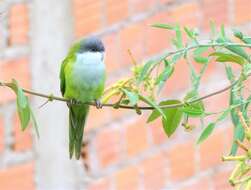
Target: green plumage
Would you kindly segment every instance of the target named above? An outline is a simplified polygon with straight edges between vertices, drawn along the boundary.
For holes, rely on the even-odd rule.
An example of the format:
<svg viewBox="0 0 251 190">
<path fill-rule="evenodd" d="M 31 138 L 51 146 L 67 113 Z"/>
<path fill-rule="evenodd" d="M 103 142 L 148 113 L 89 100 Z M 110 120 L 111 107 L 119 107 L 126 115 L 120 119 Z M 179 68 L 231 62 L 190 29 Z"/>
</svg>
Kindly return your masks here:
<svg viewBox="0 0 251 190">
<path fill-rule="evenodd" d="M 83 40 L 73 45 L 68 54 L 61 65 L 60 76 L 60 86 L 61 92 L 64 97 L 68 99 L 72 99 L 83 102 L 88 102 L 100 99 L 104 89 L 105 75 L 105 67 L 103 61 L 103 57 L 102 52 L 93 52 L 85 51 L 81 52 L 80 49 L 86 45 L 84 40 Z M 80 158 L 83 135 L 84 128 L 89 109 L 89 105 L 69 105 L 69 149 L 70 159 L 75 153 L 75 158 L 78 159 Z"/>
</svg>

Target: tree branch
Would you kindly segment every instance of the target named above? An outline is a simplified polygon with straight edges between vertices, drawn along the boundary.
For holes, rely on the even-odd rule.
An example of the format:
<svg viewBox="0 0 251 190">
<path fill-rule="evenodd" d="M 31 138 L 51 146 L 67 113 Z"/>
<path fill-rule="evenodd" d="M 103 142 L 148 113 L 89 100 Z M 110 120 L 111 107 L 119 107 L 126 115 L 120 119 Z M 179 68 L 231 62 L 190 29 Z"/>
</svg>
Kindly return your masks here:
<svg viewBox="0 0 251 190">
<path fill-rule="evenodd" d="M 177 104 L 158 106 L 161 108 L 175 108 L 184 106 L 186 104 L 192 104 L 208 98 L 224 92 L 230 89 L 240 81 L 238 80 L 235 81 L 235 82 L 230 85 L 229 85 L 224 88 L 208 94 L 194 100 L 182 103 Z M 70 103 L 70 100 L 62 97 L 58 97 L 53 95 L 54 94 L 49 95 L 32 91 L 33 90 L 24 89 L 23 90 L 25 93 L 40 97 L 45 98 L 46 98 L 50 101 L 57 100 L 57 101 L 68 102 Z M 131 106 L 127 105 L 112 103 L 106 103 L 101 105 L 104 107 L 114 107 L 114 109 L 116 105 L 116 109 L 120 108 L 125 109 L 135 109 L 135 106 Z M 138 109 L 143 110 L 153 110 L 156 108 L 149 106 L 138 106 Z M 10 88 L 11 87 L 11 83 L 0 82 L 0 86 L 5 86 Z M 79 101 L 79 104 L 88 104 L 86 105 L 96 106 L 95 102 L 91 102 L 81 103 Z"/>
</svg>

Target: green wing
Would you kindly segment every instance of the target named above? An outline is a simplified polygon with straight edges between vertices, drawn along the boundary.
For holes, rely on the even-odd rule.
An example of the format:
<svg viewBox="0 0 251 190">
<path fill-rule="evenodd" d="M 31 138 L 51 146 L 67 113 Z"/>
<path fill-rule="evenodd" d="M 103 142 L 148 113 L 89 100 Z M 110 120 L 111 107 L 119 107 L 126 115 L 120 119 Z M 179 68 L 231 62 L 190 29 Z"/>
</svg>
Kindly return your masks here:
<svg viewBox="0 0 251 190">
<path fill-rule="evenodd" d="M 61 65 L 60 74 L 60 86 L 61 94 L 64 96 L 66 86 L 65 75 L 65 68 L 68 63 L 72 61 L 74 61 L 75 57 L 75 51 L 76 53 L 80 46 L 80 43 L 75 43 L 70 49 L 70 50 L 67 56 L 63 61 Z"/>
</svg>

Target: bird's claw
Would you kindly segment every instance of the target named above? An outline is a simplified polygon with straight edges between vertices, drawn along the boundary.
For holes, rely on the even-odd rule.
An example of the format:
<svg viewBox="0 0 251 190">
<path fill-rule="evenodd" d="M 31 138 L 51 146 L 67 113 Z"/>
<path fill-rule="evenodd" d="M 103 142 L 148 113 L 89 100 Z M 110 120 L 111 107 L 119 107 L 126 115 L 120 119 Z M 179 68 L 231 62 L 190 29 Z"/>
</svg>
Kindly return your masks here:
<svg viewBox="0 0 251 190">
<path fill-rule="evenodd" d="M 103 105 L 102 104 L 99 100 L 95 100 L 95 105 L 97 109 L 101 109 Z"/>
<path fill-rule="evenodd" d="M 71 100 L 67 101 L 67 105 L 68 107 L 72 105 L 77 104 L 77 100 L 73 99 L 69 99 Z"/>
</svg>

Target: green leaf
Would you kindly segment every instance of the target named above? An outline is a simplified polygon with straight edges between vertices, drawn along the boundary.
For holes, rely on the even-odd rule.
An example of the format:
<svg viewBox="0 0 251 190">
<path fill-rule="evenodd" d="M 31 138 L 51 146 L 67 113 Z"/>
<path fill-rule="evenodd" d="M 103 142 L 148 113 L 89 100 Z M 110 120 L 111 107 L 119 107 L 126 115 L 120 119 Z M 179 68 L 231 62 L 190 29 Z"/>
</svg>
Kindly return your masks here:
<svg viewBox="0 0 251 190">
<path fill-rule="evenodd" d="M 167 24 L 160 23 L 156 23 L 156 24 L 151 25 L 152 27 L 166 29 L 170 30 L 174 30 L 175 27 Z"/>
<path fill-rule="evenodd" d="M 139 94 L 139 99 L 146 103 L 147 104 L 153 107 L 165 118 L 166 117 L 163 111 L 159 106 L 160 105 L 157 105 L 154 101 L 149 98 L 145 96 L 143 96 Z"/>
<path fill-rule="evenodd" d="M 249 56 L 244 50 L 244 49 L 238 46 L 234 45 L 226 45 L 225 48 L 234 53 L 240 56 L 249 61 Z M 232 43 L 229 39 L 225 39 L 219 38 L 216 40 L 218 43 Z"/>
<path fill-rule="evenodd" d="M 23 91 L 19 86 L 17 81 L 13 79 L 12 82 L 12 87 L 11 87 L 14 91 L 15 92 L 17 97 L 16 101 L 17 109 L 18 114 L 21 125 L 21 129 L 24 130 L 27 128 L 30 120 L 30 109 L 27 96 L 24 95 Z"/>
<path fill-rule="evenodd" d="M 185 104 L 182 109 L 185 113 L 192 117 L 198 117 L 203 115 L 205 110 L 204 107 L 204 105 L 202 101 L 198 101 L 198 102 L 190 104 L 185 103 Z M 199 96 L 198 97 L 198 92 L 196 91 L 191 91 L 189 92 L 188 92 L 184 99 L 185 102 L 189 102 L 193 100 L 198 98 Z"/>
<path fill-rule="evenodd" d="M 182 36 L 182 32 L 179 25 L 178 24 L 175 28 L 176 36 L 176 38 L 172 40 L 173 44 L 175 45 L 177 49 L 179 49 L 183 47 Z"/>
<path fill-rule="evenodd" d="M 153 65 L 155 62 L 152 60 L 147 61 L 145 64 L 144 64 L 139 76 L 138 81 L 137 79 L 138 84 L 144 80 L 146 76 L 148 76 L 149 73 L 148 73 L 150 69 Z"/>
<path fill-rule="evenodd" d="M 194 57 L 194 60 L 198 63 L 203 63 L 201 64 L 208 63 L 209 59 L 207 57 L 203 57 L 202 55 L 203 53 L 208 51 L 208 47 L 200 47 L 196 49 L 195 49 L 193 53 Z"/>
<path fill-rule="evenodd" d="M 160 112 L 156 110 L 153 110 L 151 114 L 148 118 L 147 123 L 149 123 L 155 120 L 159 117 L 161 116 Z M 160 106 L 167 105 L 174 105 L 179 104 L 182 102 L 178 100 L 166 100 L 159 103 Z M 162 109 L 164 112 L 169 109 L 172 109 L 170 108 L 166 108 Z"/>
<path fill-rule="evenodd" d="M 234 127 L 234 136 L 232 145 L 230 155 L 236 155 L 238 147 L 237 143 L 236 145 L 236 140 L 240 140 L 242 142 L 244 138 L 244 130 L 241 124 L 239 123 L 238 125 Z"/>
<path fill-rule="evenodd" d="M 169 137 L 175 132 L 181 121 L 183 114 L 182 108 L 180 107 L 176 108 L 171 108 L 164 111 L 166 116 L 166 119 L 162 118 L 162 123 L 164 130 L 168 137 Z"/>
<path fill-rule="evenodd" d="M 237 63 L 241 65 L 245 64 L 245 60 L 240 56 L 234 54 L 221 52 L 213 52 L 215 53 L 211 53 L 210 56 L 214 56 L 216 57 L 216 61 L 219 62 L 230 62 Z"/>
<path fill-rule="evenodd" d="M 237 112 L 239 109 L 237 111 L 236 107 L 235 109 L 231 109 L 231 119 L 233 124 L 234 130 L 234 135 L 231 150 L 230 154 L 233 155 L 235 155 L 237 151 L 238 147 L 235 141 L 238 139 L 238 140 L 243 141 L 244 137 L 244 130 L 240 122 L 239 117 Z M 230 108 L 235 106 L 236 105 L 240 105 L 243 103 L 243 99 L 240 91 L 239 90 L 240 88 L 238 87 L 242 86 L 242 82 L 240 82 L 237 84 L 231 89 L 230 94 L 230 100 L 229 105 L 230 103 Z M 232 69 L 230 66 L 226 66 L 225 68 L 227 75 L 228 79 L 232 82 L 233 82 L 235 77 L 234 77 Z M 245 104 L 243 104 L 243 105 L 239 107 L 242 112 L 245 113 Z"/>
<path fill-rule="evenodd" d="M 125 93 L 129 100 L 132 106 L 135 106 L 137 103 L 139 99 L 138 93 L 137 95 L 136 93 L 126 90 L 128 89 L 123 89 L 121 90 Z"/>
<path fill-rule="evenodd" d="M 215 127 L 215 123 L 210 123 L 203 131 L 200 136 L 197 142 L 197 144 L 200 144 L 201 143 L 209 137 L 209 136 L 213 131 Z"/>
<path fill-rule="evenodd" d="M 193 31 L 186 27 L 184 27 L 184 31 L 185 31 L 189 38 L 194 40 L 194 35 Z"/>
<path fill-rule="evenodd" d="M 157 84 L 159 88 L 158 87 L 158 91 L 160 91 L 164 85 L 168 78 L 171 78 L 169 77 L 173 74 L 174 68 L 174 67 L 170 65 L 166 65 L 164 69 L 159 75 L 156 79 L 155 82 L 156 86 Z"/>
<path fill-rule="evenodd" d="M 221 26 L 221 33 L 220 33 L 222 38 L 225 39 L 226 39 L 226 37 L 225 28 L 223 24 Z"/>
<path fill-rule="evenodd" d="M 236 29 L 233 29 L 234 36 L 236 37 L 246 44 L 251 44 L 251 37 L 246 36 L 240 31 Z"/>
<path fill-rule="evenodd" d="M 28 100 L 28 97 L 24 95 L 23 89 L 19 87 L 18 82 L 14 79 L 12 79 L 11 88 L 16 94 L 17 98 L 16 99 L 17 110 L 19 118 L 21 125 L 21 129 L 24 130 L 27 128 L 30 121 L 30 120 L 32 121 L 32 125 L 35 129 L 35 131 L 38 137 L 39 137 L 39 135 L 38 126 Z"/>
</svg>

